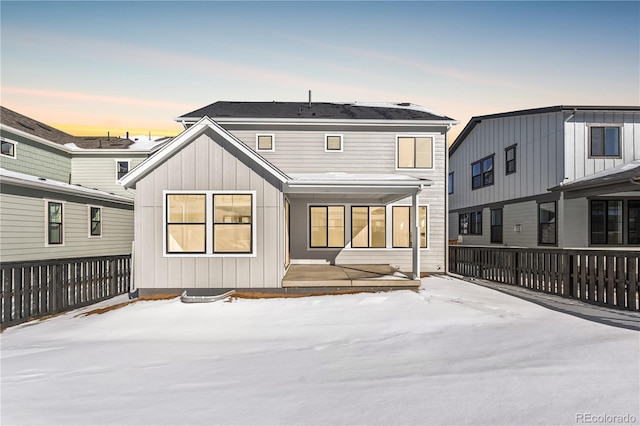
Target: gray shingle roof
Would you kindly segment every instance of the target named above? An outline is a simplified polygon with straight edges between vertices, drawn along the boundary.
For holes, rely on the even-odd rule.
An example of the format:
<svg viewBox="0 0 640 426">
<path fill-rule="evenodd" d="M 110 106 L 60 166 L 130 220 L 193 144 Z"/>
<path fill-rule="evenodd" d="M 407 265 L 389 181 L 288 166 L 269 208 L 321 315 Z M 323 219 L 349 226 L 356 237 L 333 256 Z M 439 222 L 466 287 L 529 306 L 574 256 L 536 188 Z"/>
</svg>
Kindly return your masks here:
<svg viewBox="0 0 640 426">
<path fill-rule="evenodd" d="M 31 118 L 18 113 L 5 107 L 0 106 L 0 122 L 5 125 L 45 139 L 56 144 L 62 145 L 73 143 L 77 146 L 84 149 L 119 149 L 126 148 L 135 142 L 128 139 L 114 137 L 106 138 L 108 137 L 83 136 L 77 137 L 54 128 Z"/>
<path fill-rule="evenodd" d="M 230 101 L 219 101 L 183 115 L 178 119 L 189 118 L 193 119 L 207 116 L 213 119 L 225 117 L 267 119 L 271 118 L 276 119 L 346 119 L 379 120 L 416 120 L 439 121 L 453 121 L 453 119 L 438 114 L 425 108 L 416 105 L 405 103 L 368 104 L 360 103 L 333 103 L 313 102 L 310 107 L 308 102 L 252 102 Z"/>
</svg>

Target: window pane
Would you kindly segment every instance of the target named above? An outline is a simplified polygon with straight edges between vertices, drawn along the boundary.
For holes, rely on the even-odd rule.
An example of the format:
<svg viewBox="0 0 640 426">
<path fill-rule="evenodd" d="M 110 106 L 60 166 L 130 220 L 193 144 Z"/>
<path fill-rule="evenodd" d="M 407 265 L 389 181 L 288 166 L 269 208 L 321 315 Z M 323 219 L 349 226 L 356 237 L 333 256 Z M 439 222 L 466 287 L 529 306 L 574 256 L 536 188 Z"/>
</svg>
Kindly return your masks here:
<svg viewBox="0 0 640 426">
<path fill-rule="evenodd" d="M 479 162 L 472 164 L 472 175 L 473 177 L 478 176 L 481 174 L 481 166 L 480 162 Z"/>
<path fill-rule="evenodd" d="M 416 150 L 416 167 L 421 168 L 432 168 L 432 138 L 415 138 Z"/>
<path fill-rule="evenodd" d="M 491 211 L 491 233 L 490 238 L 491 236 L 490 242 L 502 243 L 502 209 L 496 209 Z"/>
<path fill-rule="evenodd" d="M 93 236 L 97 236 L 101 235 L 101 223 L 99 222 L 92 222 L 91 225 L 91 235 Z"/>
<path fill-rule="evenodd" d="M 420 233 L 420 247 L 427 248 L 427 208 L 428 207 L 424 206 L 419 208 Z"/>
<path fill-rule="evenodd" d="M 326 207 L 311 207 L 310 211 L 311 229 L 311 247 L 327 247 L 327 211 Z"/>
<path fill-rule="evenodd" d="M 263 136 L 258 136 L 258 149 L 261 150 L 272 150 L 273 148 L 273 141 L 272 136 L 268 135 L 261 135 Z"/>
<path fill-rule="evenodd" d="M 398 140 L 398 168 L 415 168 L 414 147 L 414 138 L 399 137 Z"/>
<path fill-rule="evenodd" d="M 236 253 L 251 253 L 251 225 L 235 224 L 228 225 L 222 224 L 216 224 L 214 227 L 214 252 L 223 253 L 227 252 Z"/>
<path fill-rule="evenodd" d="M 341 137 L 339 136 L 327 136 L 327 150 L 341 150 Z"/>
<path fill-rule="evenodd" d="M 370 240 L 371 242 L 370 247 L 385 247 L 385 207 L 370 207 L 370 227 L 371 233 Z"/>
<path fill-rule="evenodd" d="M 473 234 L 477 235 L 481 235 L 482 233 L 482 213 L 480 212 L 473 212 L 470 214 L 471 226 L 470 233 Z"/>
<path fill-rule="evenodd" d="M 619 145 L 619 127 L 606 127 L 605 130 L 605 156 L 620 156 Z"/>
<path fill-rule="evenodd" d="M 410 208 L 402 206 L 394 206 L 392 211 L 393 229 L 392 227 L 393 241 L 393 247 L 410 247 L 410 235 L 411 231 L 410 226 Z"/>
<path fill-rule="evenodd" d="M 127 161 L 119 161 L 117 164 L 117 176 L 119 180 L 121 178 L 128 173 L 129 167 L 129 162 Z"/>
<path fill-rule="evenodd" d="M 102 220 L 100 218 L 101 209 L 99 208 L 91 208 L 91 220 L 94 221 L 98 221 Z"/>
<path fill-rule="evenodd" d="M 632 200 L 628 202 L 628 244 L 640 244 L 640 201 Z"/>
<path fill-rule="evenodd" d="M 352 207 L 352 247 L 368 247 L 368 235 L 369 231 L 368 226 L 368 207 Z"/>
<path fill-rule="evenodd" d="M 344 206 L 330 206 L 328 209 L 328 247 L 344 247 Z"/>
<path fill-rule="evenodd" d="M 62 223 L 62 204 L 58 203 L 49 203 L 49 222 L 52 223 Z"/>
<path fill-rule="evenodd" d="M 543 203 L 539 204 L 539 240 L 541 244 L 556 244 L 556 217 L 555 213 L 556 207 L 555 202 L 550 202 L 548 203 Z"/>
<path fill-rule="evenodd" d="M 459 216 L 459 234 L 461 234 L 465 235 L 469 233 L 469 215 L 470 214 L 466 213 Z"/>
<path fill-rule="evenodd" d="M 13 143 L 2 141 L 1 146 L 1 154 L 13 157 L 15 156 L 14 145 Z"/>
<path fill-rule="evenodd" d="M 607 216 L 607 244 L 622 244 L 623 240 L 622 239 L 623 234 L 622 227 L 623 220 L 622 215 L 622 201 L 608 201 Z"/>
<path fill-rule="evenodd" d="M 183 252 L 192 253 L 205 253 L 205 225 L 167 225 L 167 251 L 170 253 L 179 253 Z"/>
<path fill-rule="evenodd" d="M 592 200 L 591 203 L 591 244 L 606 244 L 606 201 Z"/>
<path fill-rule="evenodd" d="M 168 222 L 171 223 L 205 223 L 205 194 L 172 194 L 167 196 L 169 213 Z"/>
<path fill-rule="evenodd" d="M 515 159 L 515 148 L 509 148 L 506 152 L 506 157 L 507 161 L 510 161 Z"/>
<path fill-rule="evenodd" d="M 604 127 L 591 127 L 591 144 L 590 148 L 591 156 L 600 156 L 604 155 Z"/>
<path fill-rule="evenodd" d="M 493 184 L 493 157 L 492 157 L 485 159 L 483 162 L 483 170 L 484 174 L 483 179 L 483 185 L 485 186 Z"/>
<path fill-rule="evenodd" d="M 448 192 L 449 194 L 453 194 L 454 192 L 454 175 L 452 171 L 448 176 Z"/>
<path fill-rule="evenodd" d="M 50 223 L 49 226 L 49 244 L 61 244 L 62 242 L 62 225 L 58 223 Z"/>
<path fill-rule="evenodd" d="M 214 196 L 214 223 L 252 223 L 252 208 L 251 204 L 252 196 L 249 194 L 218 194 Z"/>
</svg>

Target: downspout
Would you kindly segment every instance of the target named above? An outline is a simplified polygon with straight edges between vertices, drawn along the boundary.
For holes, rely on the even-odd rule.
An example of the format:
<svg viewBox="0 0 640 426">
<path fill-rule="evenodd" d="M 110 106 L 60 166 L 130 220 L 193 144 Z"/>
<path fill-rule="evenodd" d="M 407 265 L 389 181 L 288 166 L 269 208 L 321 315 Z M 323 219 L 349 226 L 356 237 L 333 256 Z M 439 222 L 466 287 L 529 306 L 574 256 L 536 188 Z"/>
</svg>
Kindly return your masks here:
<svg viewBox="0 0 640 426">
<path fill-rule="evenodd" d="M 445 181 L 444 190 L 444 218 L 445 224 L 444 228 L 445 232 L 444 239 L 445 254 L 444 261 L 444 270 L 445 274 L 449 274 L 449 240 L 448 236 L 449 228 L 449 223 L 448 219 L 449 215 L 448 208 L 449 205 L 448 200 L 448 196 L 449 190 L 448 185 L 449 155 L 448 136 L 448 132 L 452 126 L 449 124 L 445 133 L 445 168 L 444 177 Z"/>
</svg>

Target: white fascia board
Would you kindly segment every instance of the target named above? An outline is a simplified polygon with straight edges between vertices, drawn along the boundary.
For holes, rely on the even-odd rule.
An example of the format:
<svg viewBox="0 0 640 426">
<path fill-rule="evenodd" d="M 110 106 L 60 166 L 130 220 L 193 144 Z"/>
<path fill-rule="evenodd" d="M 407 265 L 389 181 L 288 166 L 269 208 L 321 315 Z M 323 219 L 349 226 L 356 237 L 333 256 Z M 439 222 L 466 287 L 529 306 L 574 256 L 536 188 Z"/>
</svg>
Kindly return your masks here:
<svg viewBox="0 0 640 426">
<path fill-rule="evenodd" d="M 162 163 L 185 145 L 208 129 L 211 129 L 223 137 L 240 151 L 256 162 L 280 181 L 286 183 L 290 178 L 274 166 L 266 161 L 243 143 L 220 126 L 211 119 L 205 116 L 197 122 L 157 151 L 154 155 L 141 163 L 120 180 L 119 183 L 125 187 L 135 187 L 135 183 L 156 167 Z"/>
<path fill-rule="evenodd" d="M 77 151 L 75 151 L 69 148 L 59 144 L 55 143 L 43 138 L 21 130 L 8 126 L 4 124 L 0 124 L 0 128 L 10 132 L 26 138 L 43 144 L 48 146 L 62 151 L 68 153 L 73 153 Z"/>
<path fill-rule="evenodd" d="M 49 190 L 53 192 L 63 193 L 73 195 L 99 200 L 107 201 L 120 204 L 130 205 L 134 205 L 134 200 L 128 198 L 99 191 L 79 186 L 75 187 L 71 185 L 65 186 L 57 184 L 48 183 L 47 181 L 37 181 L 27 180 L 11 176 L 0 176 L 0 183 L 5 184 L 12 184 L 18 186 L 43 190 Z"/>
<path fill-rule="evenodd" d="M 259 125 L 267 124 L 274 125 L 304 125 L 341 126 L 346 125 L 369 126 L 380 126 L 391 127 L 395 126 L 414 127 L 434 126 L 439 127 L 449 127 L 460 123 L 456 120 L 387 120 L 365 119 L 312 119 L 304 118 L 298 119 L 264 118 L 236 118 L 223 117 L 219 118 L 214 118 L 217 123 L 224 124 L 236 124 Z M 181 123 L 194 123 L 198 121 L 199 117 L 184 117 L 175 120 Z"/>
<path fill-rule="evenodd" d="M 133 155 L 137 154 L 144 155 L 148 155 L 151 149 L 135 149 L 135 150 L 123 148 L 124 149 L 85 149 L 79 148 L 71 151 L 73 155 L 80 155 L 89 154 L 96 155 L 94 154 L 106 155 L 123 154 L 127 155 L 131 154 Z"/>
</svg>

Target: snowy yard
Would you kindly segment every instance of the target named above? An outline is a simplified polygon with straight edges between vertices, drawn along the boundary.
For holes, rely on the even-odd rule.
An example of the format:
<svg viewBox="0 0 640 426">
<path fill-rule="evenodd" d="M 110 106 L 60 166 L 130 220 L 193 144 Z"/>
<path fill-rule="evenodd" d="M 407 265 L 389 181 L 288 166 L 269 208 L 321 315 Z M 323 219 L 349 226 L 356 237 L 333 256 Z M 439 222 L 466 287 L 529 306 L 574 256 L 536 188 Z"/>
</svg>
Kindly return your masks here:
<svg viewBox="0 0 640 426">
<path fill-rule="evenodd" d="M 640 423 L 640 333 L 595 323 L 546 309 L 501 293 L 451 278 L 425 278 L 419 293 L 407 291 L 291 299 L 237 300 L 207 304 L 183 304 L 179 300 L 141 301 L 101 315 L 79 316 L 77 311 L 42 322 L 34 322 L 7 330 L 1 336 L 1 424 L 6 425 L 29 424 L 73 425 L 316 424 L 576 424 L 577 415 L 632 415 Z"/>
</svg>

